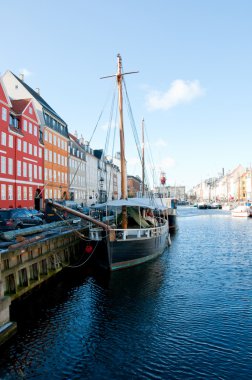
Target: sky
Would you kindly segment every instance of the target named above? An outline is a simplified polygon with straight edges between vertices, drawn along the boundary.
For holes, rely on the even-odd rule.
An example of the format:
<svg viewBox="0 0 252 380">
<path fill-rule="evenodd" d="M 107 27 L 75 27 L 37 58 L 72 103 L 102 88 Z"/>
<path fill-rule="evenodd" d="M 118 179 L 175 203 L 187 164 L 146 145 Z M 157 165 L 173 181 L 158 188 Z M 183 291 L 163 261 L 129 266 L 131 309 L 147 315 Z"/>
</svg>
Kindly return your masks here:
<svg viewBox="0 0 252 380">
<path fill-rule="evenodd" d="M 1 46 L 0 75 L 9 69 L 18 76 L 22 71 L 26 83 L 33 88 L 40 88 L 41 95 L 68 125 L 69 132 L 83 136 L 93 149 L 105 148 L 115 83 L 115 78 L 100 80 L 100 77 L 115 74 L 117 69 L 117 53 L 121 54 L 124 72 L 135 71 L 140 73 L 125 76 L 127 91 L 136 128 L 140 139 L 142 119 L 145 127 L 145 153 L 148 178 L 150 185 L 160 185 L 160 173 L 164 172 L 167 180 L 166 185 L 185 186 L 187 190 L 208 178 L 218 176 L 222 171 L 227 172 L 240 164 L 247 168 L 251 165 L 252 85 L 252 2 L 248 0 L 130 0 L 123 2 L 111 0 L 53 0 L 40 2 L 36 0 L 0 0 L 0 15 Z M 127 108 L 124 106 L 127 171 L 129 175 L 141 175 L 141 166 L 136 150 Z M 110 142 L 111 153 L 117 148 Z"/>
</svg>

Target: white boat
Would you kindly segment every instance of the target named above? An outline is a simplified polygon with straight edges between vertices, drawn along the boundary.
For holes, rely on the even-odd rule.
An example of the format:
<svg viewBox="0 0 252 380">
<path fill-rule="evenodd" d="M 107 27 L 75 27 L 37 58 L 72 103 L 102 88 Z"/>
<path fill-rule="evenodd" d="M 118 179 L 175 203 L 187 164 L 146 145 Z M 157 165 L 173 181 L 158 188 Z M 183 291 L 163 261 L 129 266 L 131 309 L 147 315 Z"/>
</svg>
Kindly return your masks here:
<svg viewBox="0 0 252 380">
<path fill-rule="evenodd" d="M 90 228 L 90 240 L 91 250 L 95 250 L 96 261 L 99 265 L 112 271 L 137 265 L 150 260 L 162 254 L 168 245 L 168 220 L 164 217 L 156 216 L 153 211 L 151 220 L 146 218 L 149 209 L 154 211 L 156 207 L 146 202 L 146 199 L 128 199 L 127 188 L 127 182 L 125 152 L 125 141 L 124 136 L 122 83 L 124 75 L 128 73 L 122 73 L 122 64 L 120 55 L 118 55 L 118 71 L 115 76 L 117 80 L 118 88 L 120 124 L 120 136 L 121 178 L 121 199 L 109 201 L 100 206 L 114 209 L 115 215 L 114 225 L 108 226 L 107 232 L 99 228 Z M 94 206 L 99 208 L 99 205 Z"/>
<path fill-rule="evenodd" d="M 232 216 L 235 217 L 251 217 L 252 215 L 252 208 L 251 206 L 241 205 L 239 206 L 238 206 L 234 209 L 231 212 Z"/>
</svg>

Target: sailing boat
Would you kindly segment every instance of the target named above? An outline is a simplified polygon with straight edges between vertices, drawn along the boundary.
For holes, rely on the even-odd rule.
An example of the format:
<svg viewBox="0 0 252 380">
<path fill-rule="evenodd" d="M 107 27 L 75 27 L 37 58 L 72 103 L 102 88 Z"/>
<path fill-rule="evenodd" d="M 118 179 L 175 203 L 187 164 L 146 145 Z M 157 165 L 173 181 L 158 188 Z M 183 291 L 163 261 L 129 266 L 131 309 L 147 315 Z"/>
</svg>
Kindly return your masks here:
<svg viewBox="0 0 252 380">
<path fill-rule="evenodd" d="M 98 227 L 90 228 L 90 239 L 96 250 L 96 261 L 102 266 L 112 271 L 141 264 L 154 258 L 163 253 L 168 244 L 168 223 L 166 219 L 154 215 L 155 206 L 148 202 L 142 198 L 127 198 L 127 181 L 125 151 L 124 127 L 123 112 L 123 99 L 122 84 L 123 76 L 130 73 L 122 73 L 122 62 L 121 57 L 118 53 L 117 60 L 117 74 L 115 76 L 117 80 L 118 89 L 120 124 L 120 146 L 121 168 L 121 200 L 112 200 L 99 205 L 95 205 L 95 208 L 107 209 L 110 208 L 114 210 L 115 220 L 115 224 L 111 226 L 105 231 Z"/>
</svg>

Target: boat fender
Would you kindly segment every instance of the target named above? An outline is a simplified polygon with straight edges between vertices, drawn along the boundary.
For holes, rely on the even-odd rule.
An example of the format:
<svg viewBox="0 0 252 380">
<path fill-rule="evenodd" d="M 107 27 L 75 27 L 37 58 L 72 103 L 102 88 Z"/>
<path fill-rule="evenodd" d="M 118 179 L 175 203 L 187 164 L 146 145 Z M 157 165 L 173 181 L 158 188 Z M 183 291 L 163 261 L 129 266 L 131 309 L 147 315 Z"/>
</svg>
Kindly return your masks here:
<svg viewBox="0 0 252 380">
<path fill-rule="evenodd" d="M 85 253 L 90 254 L 92 253 L 93 249 L 92 245 L 87 245 L 85 248 Z"/>
</svg>

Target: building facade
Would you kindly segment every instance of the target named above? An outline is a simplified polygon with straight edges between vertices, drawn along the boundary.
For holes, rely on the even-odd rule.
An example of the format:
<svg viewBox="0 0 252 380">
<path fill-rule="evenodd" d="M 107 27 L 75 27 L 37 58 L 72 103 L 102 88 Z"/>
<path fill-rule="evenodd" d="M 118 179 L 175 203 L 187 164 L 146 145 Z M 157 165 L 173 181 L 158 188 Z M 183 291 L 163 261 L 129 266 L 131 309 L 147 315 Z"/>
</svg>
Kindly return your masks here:
<svg viewBox="0 0 252 380">
<path fill-rule="evenodd" d="M 34 90 L 24 82 L 24 78 L 19 78 L 10 71 L 7 71 L 3 76 L 3 82 L 11 99 L 15 100 L 20 99 L 32 98 L 33 100 L 40 123 L 40 129 L 44 144 L 44 178 L 45 182 L 43 191 L 44 199 L 51 198 L 60 199 L 69 197 L 68 190 L 68 140 L 69 142 L 68 128 L 66 123 L 40 95 L 40 89 Z"/>
<path fill-rule="evenodd" d="M 32 99 L 28 99 L 10 100 L 4 84 L 1 79 L 0 84 L 0 130 L 1 136 L 0 140 L 1 184 L 0 208 L 10 208 L 23 207 L 40 209 L 42 205 L 44 178 L 43 170 L 44 154 L 44 147 L 40 138 L 39 129 L 39 119 Z"/>
</svg>

